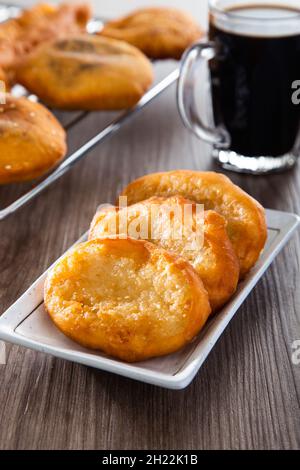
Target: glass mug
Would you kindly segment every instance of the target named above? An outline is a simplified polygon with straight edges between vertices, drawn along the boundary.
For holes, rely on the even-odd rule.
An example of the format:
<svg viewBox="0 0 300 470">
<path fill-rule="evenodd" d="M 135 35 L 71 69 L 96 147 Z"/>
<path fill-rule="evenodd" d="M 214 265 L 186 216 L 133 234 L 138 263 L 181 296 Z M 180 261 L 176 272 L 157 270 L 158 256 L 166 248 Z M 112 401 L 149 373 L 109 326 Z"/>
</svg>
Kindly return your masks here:
<svg viewBox="0 0 300 470">
<path fill-rule="evenodd" d="M 177 92 L 178 108 L 184 123 L 197 137 L 213 145 L 212 155 L 221 166 L 234 171 L 261 174 L 288 169 L 294 166 L 299 152 L 300 90 L 296 91 L 300 86 L 300 0 L 210 0 L 209 5 L 209 38 L 207 42 L 201 41 L 193 45 L 183 56 Z M 197 107 L 195 91 L 197 78 L 203 66 L 207 71 L 207 63 L 211 91 L 210 122 L 205 123 L 205 109 Z M 205 95 L 205 83 L 197 93 Z"/>
</svg>

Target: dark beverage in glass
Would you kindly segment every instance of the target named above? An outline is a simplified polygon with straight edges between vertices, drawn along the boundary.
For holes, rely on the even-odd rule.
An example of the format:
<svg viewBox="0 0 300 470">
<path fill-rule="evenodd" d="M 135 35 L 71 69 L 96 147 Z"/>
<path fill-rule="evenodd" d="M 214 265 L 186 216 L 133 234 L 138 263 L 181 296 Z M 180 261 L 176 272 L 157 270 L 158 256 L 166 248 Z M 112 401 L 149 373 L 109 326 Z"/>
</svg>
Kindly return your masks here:
<svg viewBox="0 0 300 470">
<path fill-rule="evenodd" d="M 193 128 L 197 135 L 213 144 L 213 156 L 224 166 L 233 170 L 260 173 L 285 169 L 294 165 L 299 152 L 299 141 L 300 105 L 298 101 L 300 94 L 296 92 L 300 85 L 300 1 L 274 1 L 274 3 L 250 0 L 242 2 L 216 0 L 210 2 L 209 35 L 209 42 L 194 45 L 184 59 L 181 74 L 185 75 L 186 80 L 181 77 L 181 85 L 184 89 L 188 74 L 190 81 L 197 67 L 191 72 L 191 56 L 194 52 L 194 61 L 199 64 L 208 61 L 211 84 L 213 115 L 213 126 L 204 126 L 200 113 L 195 113 L 195 106 L 183 95 L 188 93 L 182 91 L 181 108 L 185 122 Z"/>
</svg>

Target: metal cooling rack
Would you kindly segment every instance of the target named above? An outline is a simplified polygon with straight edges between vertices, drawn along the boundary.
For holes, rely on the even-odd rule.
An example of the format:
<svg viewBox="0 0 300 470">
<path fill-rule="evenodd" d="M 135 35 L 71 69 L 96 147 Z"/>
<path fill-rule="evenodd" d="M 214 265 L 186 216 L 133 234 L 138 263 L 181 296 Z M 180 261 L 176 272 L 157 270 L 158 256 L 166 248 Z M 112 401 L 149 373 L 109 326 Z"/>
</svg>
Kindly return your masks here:
<svg viewBox="0 0 300 470">
<path fill-rule="evenodd" d="M 121 113 L 117 118 L 113 120 L 97 134 L 81 146 L 74 152 L 66 157 L 50 174 L 40 181 L 33 187 L 5 207 L 0 208 L 0 220 L 4 219 L 15 212 L 40 194 L 49 186 L 61 177 L 68 171 L 78 162 L 86 156 L 89 152 L 106 139 L 116 133 L 123 125 L 129 121 L 147 105 L 164 91 L 178 79 L 180 69 L 176 68 L 144 94 L 140 101 L 132 108 Z M 17 6 L 8 5 L 0 3 L 0 23 L 16 16 L 20 13 L 21 8 Z M 96 18 L 89 22 L 87 29 L 90 34 L 100 30 L 105 20 Z M 83 121 L 89 113 L 83 112 L 64 127 L 68 131 L 79 122 Z M 16 95 L 28 95 L 23 87 L 16 85 L 11 92 Z M 29 99 L 36 99 L 34 96 L 30 95 Z"/>
</svg>

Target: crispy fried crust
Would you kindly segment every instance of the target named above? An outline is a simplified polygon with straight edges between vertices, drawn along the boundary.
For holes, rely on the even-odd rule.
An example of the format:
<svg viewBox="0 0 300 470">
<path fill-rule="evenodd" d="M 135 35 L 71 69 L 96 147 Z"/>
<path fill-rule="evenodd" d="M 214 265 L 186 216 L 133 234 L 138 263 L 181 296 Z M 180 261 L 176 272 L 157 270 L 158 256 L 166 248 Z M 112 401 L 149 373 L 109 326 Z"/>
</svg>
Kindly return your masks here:
<svg viewBox="0 0 300 470">
<path fill-rule="evenodd" d="M 38 95 L 45 103 L 56 108 L 96 110 L 109 109 L 121 109 L 133 106 L 142 96 L 153 81 L 153 73 L 151 63 L 139 50 L 124 42 L 98 36 L 92 36 L 87 34 L 60 40 L 41 46 L 20 66 L 17 72 L 17 80 L 32 92 Z"/>
<path fill-rule="evenodd" d="M 190 46 L 195 41 L 203 36 L 203 32 L 189 14 L 172 8 L 144 8 L 136 11 L 129 15 L 107 23 L 99 34 L 114 38 L 123 40 L 135 46 L 141 50 L 149 57 L 156 59 L 172 58 L 179 59 L 186 48 Z"/>
<path fill-rule="evenodd" d="M 129 204 L 144 200 L 154 195 L 166 197 L 178 194 L 199 203 L 203 203 L 206 210 L 212 209 L 224 216 L 227 222 L 227 231 L 240 263 L 240 278 L 244 276 L 256 262 L 266 242 L 267 233 L 264 209 L 258 202 L 240 188 L 232 183 L 227 177 L 221 174 L 212 172 L 200 172 L 185 170 L 178 170 L 169 172 L 146 175 L 130 183 L 123 191 L 121 195 L 127 196 Z"/>
<path fill-rule="evenodd" d="M 6 73 L 3 68 L 0 67 L 0 85 L 1 85 L 0 89 L 0 93 L 3 92 L 3 88 L 5 88 L 6 92 L 9 87 L 9 81 Z"/>
<path fill-rule="evenodd" d="M 16 182 L 33 179 L 45 173 L 61 159 L 66 155 L 66 136 L 64 130 L 54 116 L 43 106 L 24 98 L 17 98 L 7 94 L 6 97 L 6 104 L 0 104 L 0 184 Z"/>
<path fill-rule="evenodd" d="M 189 261 L 201 278 L 208 293 L 211 306 L 214 312 L 225 304 L 235 292 L 239 278 L 239 263 L 227 234 L 225 218 L 214 211 L 196 212 L 196 204 L 180 196 L 174 196 L 169 198 L 159 197 L 154 197 L 120 210 L 116 209 L 98 211 L 92 222 L 89 237 L 91 239 L 108 237 L 124 233 L 134 238 L 146 239 L 179 256 Z M 123 223 L 125 217 L 127 224 Z"/>
<path fill-rule="evenodd" d="M 93 240 L 79 245 L 61 259 L 49 273 L 45 285 L 45 306 L 54 323 L 66 335 L 86 347 L 101 350 L 108 354 L 129 362 L 138 361 L 174 352 L 192 340 L 204 325 L 210 313 L 210 308 L 207 293 L 199 277 L 188 263 L 171 255 L 165 251 L 148 242 L 128 239 L 124 240 Z"/>
<path fill-rule="evenodd" d="M 4 23 L 0 24 L 0 66 L 9 72 L 9 76 L 13 79 L 14 69 L 18 64 L 27 54 L 31 52 L 40 44 L 60 37 L 82 32 L 86 30 L 86 25 L 91 16 L 91 9 L 87 3 L 77 4 L 64 4 L 57 6 L 42 3 L 36 5 L 29 9 L 25 10 L 18 18 L 9 20 Z"/>
</svg>

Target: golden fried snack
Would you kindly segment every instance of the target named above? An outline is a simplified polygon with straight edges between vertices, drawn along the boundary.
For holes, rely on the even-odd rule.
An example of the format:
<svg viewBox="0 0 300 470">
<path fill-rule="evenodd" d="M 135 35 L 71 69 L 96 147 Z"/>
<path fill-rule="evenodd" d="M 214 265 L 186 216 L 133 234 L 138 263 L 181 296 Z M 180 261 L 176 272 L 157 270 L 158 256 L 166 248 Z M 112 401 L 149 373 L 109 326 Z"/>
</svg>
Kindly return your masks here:
<svg viewBox="0 0 300 470">
<path fill-rule="evenodd" d="M 195 41 L 203 36 L 203 32 L 189 14 L 173 8 L 144 8 L 136 11 L 131 14 L 120 19 L 108 22 L 98 34 L 110 37 L 123 40 L 135 46 L 141 50 L 149 57 L 156 59 L 172 58 L 179 59 L 186 48 L 190 46 Z"/>
<path fill-rule="evenodd" d="M 144 200 L 154 195 L 166 197 L 177 194 L 199 203 L 203 203 L 206 210 L 212 209 L 224 216 L 227 222 L 227 232 L 240 263 L 240 277 L 243 278 L 257 260 L 266 242 L 267 234 L 264 208 L 254 199 L 240 188 L 232 183 L 229 178 L 219 173 L 211 172 L 201 172 L 185 170 L 167 172 L 150 174 L 133 181 L 123 191 L 121 195 L 128 197 L 128 205 Z"/>
<path fill-rule="evenodd" d="M 44 174 L 60 160 L 66 155 L 66 136 L 64 130 L 56 119 L 46 108 L 39 104 L 31 101 L 26 98 L 17 98 L 7 94 L 5 104 L 0 104 L 0 184 L 16 182 L 33 179 Z"/>
<path fill-rule="evenodd" d="M 208 297 L 200 278 L 186 261 L 179 259 L 149 242 L 128 239 L 124 240 L 116 239 L 94 240 L 78 245 L 63 257 L 49 273 L 45 285 L 45 306 L 55 325 L 67 336 L 86 347 L 101 350 L 110 355 L 129 362 L 139 361 L 174 352 L 191 341 L 204 325 L 210 313 Z"/>
<path fill-rule="evenodd" d="M 67 109 L 104 110 L 122 109 L 131 107 L 140 99 L 152 82 L 153 78 L 152 64 L 139 50 L 124 42 L 98 36 L 92 36 L 87 34 L 60 40 L 43 45 L 32 53 L 28 58 L 19 68 L 17 72 L 18 81 L 31 91 L 39 96 L 44 102 L 53 107 Z"/>
<path fill-rule="evenodd" d="M 4 70 L 0 67 L 0 93 L 2 93 L 8 89 L 9 83 L 7 75 Z"/>
<path fill-rule="evenodd" d="M 169 198 L 159 197 L 154 197 L 120 210 L 114 209 L 97 212 L 92 222 L 89 237 L 91 239 L 109 237 L 124 233 L 133 238 L 146 239 L 179 256 L 189 261 L 201 278 L 209 296 L 209 300 L 213 311 L 217 310 L 226 303 L 236 290 L 239 278 L 239 263 L 227 234 L 225 218 L 214 211 L 197 212 L 196 204 L 180 196 L 174 196 Z"/>
<path fill-rule="evenodd" d="M 0 24 L 0 67 L 8 70 L 11 77 L 15 68 L 19 62 L 23 60 L 26 55 L 31 52 L 40 44 L 56 38 L 85 31 L 87 23 L 91 16 L 91 11 L 89 5 L 85 3 L 75 5 L 70 3 L 55 6 L 48 4 L 40 3 L 27 10 L 24 10 L 18 18 L 12 19 Z"/>
</svg>

